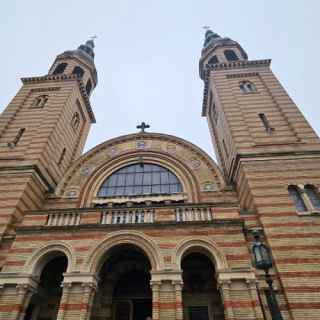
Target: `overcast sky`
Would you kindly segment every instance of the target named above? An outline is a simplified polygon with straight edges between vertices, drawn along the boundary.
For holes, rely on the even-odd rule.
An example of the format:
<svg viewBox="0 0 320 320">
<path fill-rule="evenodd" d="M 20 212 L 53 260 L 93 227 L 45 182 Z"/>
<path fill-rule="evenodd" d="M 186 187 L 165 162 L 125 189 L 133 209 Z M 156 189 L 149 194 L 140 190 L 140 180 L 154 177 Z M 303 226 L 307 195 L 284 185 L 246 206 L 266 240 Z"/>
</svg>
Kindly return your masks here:
<svg viewBox="0 0 320 320">
<path fill-rule="evenodd" d="M 198 75 L 198 62 L 204 38 L 203 25 L 209 25 L 216 32 L 223 36 L 227 36 L 239 42 L 247 52 L 250 59 L 272 58 L 272 69 L 317 132 L 320 133 L 319 88 L 319 61 L 320 2 L 316 0 L 263 0 L 248 1 L 184 0 L 150 0 L 82 1 L 60 0 L 50 1 L 30 0 L 26 1 L 10 0 L 2 1 L 0 9 L 1 39 L 0 63 L 2 72 L 1 82 L 0 111 L 4 109 L 21 85 L 20 77 L 45 75 L 57 54 L 77 47 L 93 35 L 97 35 L 95 52 L 99 81 L 91 100 L 97 121 L 92 127 L 86 146 L 86 150 L 110 138 L 137 131 L 136 125 L 143 120 L 152 126 L 150 131 L 171 134 L 193 142 L 213 156 L 213 150 L 206 121 L 201 115 L 203 84 Z"/>
</svg>

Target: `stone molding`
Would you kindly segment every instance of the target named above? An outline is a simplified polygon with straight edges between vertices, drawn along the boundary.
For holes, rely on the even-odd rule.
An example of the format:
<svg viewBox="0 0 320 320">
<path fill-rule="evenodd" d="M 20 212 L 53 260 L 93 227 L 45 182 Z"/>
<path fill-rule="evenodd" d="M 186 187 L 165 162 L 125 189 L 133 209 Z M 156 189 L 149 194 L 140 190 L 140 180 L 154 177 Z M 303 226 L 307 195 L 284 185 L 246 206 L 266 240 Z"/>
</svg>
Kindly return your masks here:
<svg viewBox="0 0 320 320">
<path fill-rule="evenodd" d="M 83 272 L 96 273 L 97 275 L 99 271 L 107 256 L 109 250 L 116 246 L 129 244 L 137 247 L 142 250 L 149 260 L 152 270 L 163 270 L 163 257 L 158 256 L 160 251 L 154 240 L 153 240 L 141 232 L 133 230 L 122 230 L 124 231 L 111 232 L 105 239 L 100 241 L 97 245 L 95 245 L 89 253 L 83 265 Z"/>
<path fill-rule="evenodd" d="M 202 116 L 206 116 L 207 110 L 208 101 L 209 85 L 209 80 L 211 71 L 223 70 L 236 69 L 246 68 L 265 67 L 269 67 L 271 63 L 271 59 L 267 59 L 263 60 L 242 61 L 238 61 L 229 63 L 222 63 L 211 65 L 206 65 L 206 68 L 204 72 L 204 78 L 203 76 L 204 84 L 203 100 L 202 107 Z"/>
<path fill-rule="evenodd" d="M 71 245 L 65 242 L 61 241 L 50 241 L 44 245 L 37 250 L 29 258 L 25 264 L 23 270 L 24 273 L 31 274 L 39 276 L 42 270 L 42 266 L 46 263 L 47 259 L 53 254 L 59 252 L 65 255 L 68 259 L 68 263 L 67 272 L 73 272 L 75 269 L 76 262 L 75 258 L 75 254 Z"/>
<path fill-rule="evenodd" d="M 164 281 L 169 281 L 173 283 L 179 285 L 177 284 L 183 285 L 182 274 L 182 270 L 164 270 L 160 271 L 151 271 L 151 285 L 159 285 Z"/>
<path fill-rule="evenodd" d="M 24 274 L 16 273 L 9 273 L 1 272 L 0 275 L 0 288 L 2 288 L 7 285 L 14 285 L 18 287 L 30 288 L 31 289 L 36 290 L 36 289 L 38 285 L 38 279 L 37 279 L 33 276 L 34 275 L 22 273 Z"/>
<path fill-rule="evenodd" d="M 197 173 L 189 167 L 189 163 L 183 161 L 184 159 L 179 159 L 179 153 L 175 153 L 173 154 L 160 149 L 151 147 L 147 149 L 139 149 L 133 148 L 129 150 L 122 151 L 121 155 L 118 153 L 114 156 L 107 153 L 110 148 L 115 148 L 119 145 L 128 143 L 143 139 L 144 140 L 157 141 L 160 143 L 165 142 L 173 144 L 177 147 L 182 148 L 186 150 L 198 158 L 212 173 L 217 178 L 215 178 L 220 185 L 221 189 L 226 185 L 222 174 L 217 164 L 203 151 L 193 144 L 183 139 L 169 135 L 154 133 L 140 133 L 136 134 L 129 134 L 106 141 L 90 150 L 79 158 L 66 173 L 57 187 L 56 196 L 62 196 L 69 185 L 73 176 L 80 175 L 84 168 L 92 167 L 91 163 L 96 156 L 98 160 L 98 164 L 91 169 L 90 175 L 85 178 L 84 184 L 88 184 L 88 181 L 92 179 L 92 176 L 96 174 L 98 169 L 104 167 L 115 166 L 115 159 L 119 160 L 119 156 L 128 162 L 138 161 L 139 156 L 153 157 L 155 162 L 159 162 L 159 159 L 163 159 L 170 167 L 184 169 L 184 171 L 188 170 L 193 177 L 197 177 Z M 103 153 L 106 155 L 103 164 L 99 158 L 99 154 Z"/>
<path fill-rule="evenodd" d="M 215 266 L 217 273 L 221 270 L 228 270 L 229 266 L 225 255 L 223 251 L 215 242 L 210 239 L 203 237 L 199 237 L 195 240 L 194 237 L 187 237 L 180 241 L 177 245 L 173 254 L 174 258 L 174 264 L 180 269 L 182 259 L 184 255 L 188 252 L 192 251 L 194 249 L 198 249 L 196 250 L 202 249 Z"/>
<path fill-rule="evenodd" d="M 229 284 L 233 281 L 239 280 L 243 280 L 248 284 L 257 282 L 257 279 L 253 270 L 245 268 L 241 269 L 234 270 L 236 269 L 220 270 L 217 273 L 217 280 L 220 285 L 224 284 L 225 283 L 229 283 Z"/>
<path fill-rule="evenodd" d="M 20 78 L 24 85 L 25 84 L 31 84 L 44 82 L 49 81 L 54 81 L 71 80 L 75 80 L 78 82 L 81 95 L 85 103 L 86 109 L 89 115 L 89 117 L 91 121 L 91 123 L 95 123 L 96 122 L 95 118 L 90 102 L 89 97 L 86 92 L 84 83 L 83 82 L 81 78 L 75 75 L 67 75 L 64 74 L 60 75 L 49 75 L 37 77 L 32 77 Z"/>
<path fill-rule="evenodd" d="M 71 285 L 75 283 L 81 283 L 83 287 L 84 286 L 87 286 L 95 288 L 97 288 L 99 278 L 94 274 L 90 273 L 84 273 L 72 272 L 70 273 L 64 273 L 63 275 L 64 279 L 63 281 L 63 285 Z"/>
</svg>

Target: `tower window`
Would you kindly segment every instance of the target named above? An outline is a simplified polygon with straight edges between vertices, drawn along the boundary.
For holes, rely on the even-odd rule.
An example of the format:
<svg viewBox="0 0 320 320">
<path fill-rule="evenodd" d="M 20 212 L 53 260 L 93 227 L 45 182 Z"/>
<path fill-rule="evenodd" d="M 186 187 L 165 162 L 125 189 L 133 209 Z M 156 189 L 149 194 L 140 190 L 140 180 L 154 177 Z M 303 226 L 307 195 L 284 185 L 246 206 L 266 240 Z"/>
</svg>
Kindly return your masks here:
<svg viewBox="0 0 320 320">
<path fill-rule="evenodd" d="M 17 145 L 26 129 L 24 128 L 20 128 L 15 137 L 13 140 L 14 141 L 9 142 L 8 145 L 10 148 L 14 148 Z"/>
<path fill-rule="evenodd" d="M 235 61 L 239 60 L 238 56 L 236 54 L 233 50 L 225 50 L 224 53 L 225 56 L 228 61 Z"/>
<path fill-rule="evenodd" d="M 67 63 L 60 63 L 55 69 L 53 73 L 53 75 L 60 74 L 62 74 L 65 70 L 67 66 Z"/>
<path fill-rule="evenodd" d="M 127 166 L 120 169 L 109 176 L 103 183 L 98 193 L 99 198 L 100 197 L 131 196 L 144 195 L 170 194 L 182 192 L 182 187 L 177 177 L 169 170 L 161 166 L 153 164 L 144 163 L 140 163 Z"/>
<path fill-rule="evenodd" d="M 290 185 L 288 188 L 289 195 L 290 195 L 298 212 L 304 212 L 308 211 L 301 194 L 301 192 L 298 186 Z"/>
<path fill-rule="evenodd" d="M 265 114 L 263 113 L 259 113 L 258 115 L 263 124 L 265 129 L 268 133 L 272 133 L 273 130 L 274 132 L 274 128 L 271 127 L 267 118 Z"/>
<path fill-rule="evenodd" d="M 86 86 L 86 91 L 87 95 L 90 95 L 92 88 L 92 84 L 90 79 L 88 79 Z"/>
<path fill-rule="evenodd" d="M 219 63 L 217 56 L 213 55 L 215 56 L 211 57 L 208 61 L 208 64 L 215 64 Z"/>
<path fill-rule="evenodd" d="M 83 78 L 84 72 L 84 71 L 81 67 L 77 66 L 73 69 L 73 70 L 72 74 L 76 75 L 81 78 L 82 76 Z"/>
<path fill-rule="evenodd" d="M 223 140 L 222 143 L 223 141 L 223 146 L 226 157 L 229 157 L 229 155 L 227 147 L 224 138 Z"/>
<path fill-rule="evenodd" d="M 37 97 L 33 100 L 32 107 L 37 108 L 43 108 L 47 102 L 49 97 L 48 95 L 41 95 Z"/>
<path fill-rule="evenodd" d="M 216 106 L 213 99 L 213 95 L 212 91 L 210 91 L 209 96 L 209 108 L 210 108 L 209 110 L 212 122 L 213 122 L 217 123 L 218 117 L 218 112 L 216 108 Z"/>
<path fill-rule="evenodd" d="M 305 192 L 309 199 L 313 207 L 312 210 L 316 210 L 319 211 L 320 209 L 320 197 L 319 193 L 316 188 L 315 186 L 311 185 L 306 185 L 304 188 Z"/>
<path fill-rule="evenodd" d="M 66 148 L 63 148 L 62 152 L 61 153 L 60 157 L 57 164 L 60 165 L 61 165 L 62 161 L 63 162 L 66 152 Z"/>
<path fill-rule="evenodd" d="M 257 90 L 255 84 L 249 81 L 245 80 L 246 81 L 241 81 L 239 85 L 240 89 L 241 92 L 244 93 L 248 93 L 257 92 Z"/>
<path fill-rule="evenodd" d="M 74 130 L 77 130 L 80 124 L 80 117 L 78 112 L 77 112 L 73 115 L 72 119 L 71 124 Z"/>
</svg>

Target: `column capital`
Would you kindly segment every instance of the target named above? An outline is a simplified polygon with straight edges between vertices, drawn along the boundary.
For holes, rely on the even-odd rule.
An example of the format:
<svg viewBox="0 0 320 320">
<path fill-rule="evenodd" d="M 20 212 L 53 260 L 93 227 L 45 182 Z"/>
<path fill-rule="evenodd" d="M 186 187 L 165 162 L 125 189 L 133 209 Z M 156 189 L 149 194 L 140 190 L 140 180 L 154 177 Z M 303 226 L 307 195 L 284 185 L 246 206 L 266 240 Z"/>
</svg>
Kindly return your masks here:
<svg viewBox="0 0 320 320">
<path fill-rule="evenodd" d="M 236 269 L 220 270 L 218 273 L 217 280 L 220 284 L 221 283 L 228 281 L 239 280 L 243 280 L 247 282 L 253 281 L 256 282 L 257 280 L 255 274 L 251 268 L 238 268 L 240 269 Z"/>
<path fill-rule="evenodd" d="M 0 288 L 2 288 L 7 285 L 15 285 L 18 290 L 30 289 L 28 290 L 36 290 L 38 286 L 39 280 L 40 279 L 38 279 L 32 275 L 28 274 L 10 273 L 0 273 Z"/>
<path fill-rule="evenodd" d="M 63 286 L 69 286 L 69 287 L 76 283 L 80 283 L 82 287 L 87 288 L 91 288 L 96 289 L 96 288 L 98 284 L 98 278 L 95 274 L 91 273 L 79 273 L 75 272 L 73 273 L 64 273 L 63 275 L 64 279 L 63 282 Z"/>
<path fill-rule="evenodd" d="M 172 283 L 182 281 L 182 270 L 165 270 L 161 271 L 155 271 L 151 272 L 151 282 L 155 281 L 156 282 L 171 281 Z"/>
</svg>

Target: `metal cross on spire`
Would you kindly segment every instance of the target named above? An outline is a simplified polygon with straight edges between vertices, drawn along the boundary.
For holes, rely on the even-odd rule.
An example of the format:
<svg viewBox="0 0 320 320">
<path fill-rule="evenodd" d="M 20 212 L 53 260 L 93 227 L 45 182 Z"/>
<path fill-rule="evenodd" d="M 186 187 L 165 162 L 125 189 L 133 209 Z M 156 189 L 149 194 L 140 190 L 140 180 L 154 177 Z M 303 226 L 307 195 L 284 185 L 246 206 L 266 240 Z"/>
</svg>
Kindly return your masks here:
<svg viewBox="0 0 320 320">
<path fill-rule="evenodd" d="M 150 128 L 150 125 L 148 125 L 144 122 L 143 122 L 135 128 L 140 129 L 141 129 L 140 133 L 144 133 L 145 131 L 145 129 Z"/>
</svg>

